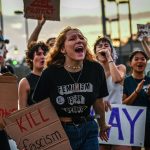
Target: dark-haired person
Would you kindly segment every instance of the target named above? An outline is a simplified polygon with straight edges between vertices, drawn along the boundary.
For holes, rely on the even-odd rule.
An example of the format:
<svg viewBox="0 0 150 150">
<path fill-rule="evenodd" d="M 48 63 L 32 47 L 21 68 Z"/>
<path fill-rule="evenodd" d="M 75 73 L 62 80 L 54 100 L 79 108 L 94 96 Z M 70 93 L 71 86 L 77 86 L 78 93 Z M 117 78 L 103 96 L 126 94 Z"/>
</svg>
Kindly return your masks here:
<svg viewBox="0 0 150 150">
<path fill-rule="evenodd" d="M 51 37 L 47 39 L 46 44 L 50 47 L 48 48 L 52 48 L 54 45 L 56 38 L 55 37 Z"/>
<path fill-rule="evenodd" d="M 28 46 L 28 50 L 26 52 L 26 61 L 31 70 L 32 70 L 31 73 L 30 73 L 19 82 L 18 91 L 18 103 L 19 109 L 20 109 L 33 104 L 31 98 L 32 100 L 32 94 L 36 85 L 37 82 L 42 72 L 44 67 L 45 57 L 46 53 L 48 52 L 48 48 L 46 44 L 42 42 L 37 42 L 39 43 L 34 42 L 30 42 L 32 43 Z"/>
<path fill-rule="evenodd" d="M 104 36 L 105 37 L 98 37 L 94 45 L 94 51 L 96 55 L 98 62 L 103 66 L 106 78 L 107 85 L 109 94 L 108 96 L 103 98 L 104 100 L 105 106 L 105 110 L 108 111 L 108 109 L 111 109 L 111 104 L 122 104 L 123 88 L 123 82 L 125 77 L 126 71 L 126 67 L 122 64 L 117 65 L 116 63 L 117 57 L 118 59 L 116 51 L 113 46 L 110 39 L 108 37 Z M 117 145 L 105 144 L 100 144 L 100 150 L 129 150 L 131 149 L 130 146 Z"/>
<path fill-rule="evenodd" d="M 2 31 L 0 31 L 0 74 L 3 74 L 8 72 L 14 74 L 14 70 L 12 66 L 8 64 L 6 64 L 6 59 L 8 51 L 6 47 L 6 43 L 7 45 L 9 42 L 9 40 L 8 39 L 4 39 L 3 34 L 2 36 Z"/>
<path fill-rule="evenodd" d="M 33 95 L 33 101 L 37 102 L 41 101 L 49 97 L 53 105 L 56 110 L 60 120 L 68 137 L 73 150 L 99 150 L 98 137 L 98 126 L 94 119 L 90 114 L 91 106 L 94 106 L 95 111 L 98 115 L 98 122 L 101 129 L 100 136 L 102 139 L 107 141 L 108 137 L 107 135 L 107 131 L 110 127 L 106 124 L 105 119 L 105 113 L 103 101 L 103 97 L 108 95 L 105 76 L 104 71 L 101 65 L 95 61 L 88 47 L 87 40 L 79 29 L 70 27 L 66 27 L 58 36 L 54 45 L 51 51 L 50 50 L 46 58 L 47 68 L 43 71 L 41 76 L 36 87 L 35 91 Z"/>
<path fill-rule="evenodd" d="M 128 105 L 139 106 L 143 106 L 147 108 L 146 120 L 145 133 L 145 139 L 144 144 L 145 150 L 150 150 L 150 77 L 149 77 L 144 74 L 145 66 L 146 68 L 148 58 L 145 52 L 139 49 L 135 49 L 131 54 L 129 58 L 130 67 L 132 68 L 132 74 L 129 76 L 125 78 L 124 82 L 123 99 L 123 103 Z M 141 147 L 132 147 L 132 150 L 141 150 Z M 144 129 L 143 130 L 144 132 Z"/>
<path fill-rule="evenodd" d="M 34 41 L 35 43 L 38 39 L 38 37 L 41 30 L 46 21 L 43 15 L 42 15 L 40 20 L 38 20 L 37 26 L 35 28 L 30 37 L 28 41 L 28 45 L 29 47 L 30 43 Z M 52 37 L 48 38 L 46 42 L 47 46 L 49 46 L 49 48 L 53 47 L 53 46 L 55 42 L 56 37 L 55 39 L 55 37 Z"/>
</svg>

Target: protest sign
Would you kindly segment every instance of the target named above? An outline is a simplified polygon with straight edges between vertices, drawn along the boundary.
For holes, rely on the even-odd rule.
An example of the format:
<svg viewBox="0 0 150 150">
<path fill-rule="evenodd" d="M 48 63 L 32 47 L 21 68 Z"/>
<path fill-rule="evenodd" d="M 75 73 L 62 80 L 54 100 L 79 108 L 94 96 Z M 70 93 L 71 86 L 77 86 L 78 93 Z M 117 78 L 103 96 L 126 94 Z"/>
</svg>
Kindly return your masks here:
<svg viewBox="0 0 150 150">
<path fill-rule="evenodd" d="M 10 137 L 16 142 L 18 149 L 23 150 L 21 149 L 29 150 L 33 149 L 44 150 L 61 150 L 63 145 L 63 148 L 65 148 L 65 150 L 71 150 L 70 144 L 67 136 L 63 128 L 55 110 L 51 104 L 49 99 L 46 99 L 41 102 L 25 108 L 21 110 L 17 111 L 4 119 L 5 125 L 5 130 Z"/>
<path fill-rule="evenodd" d="M 2 119 L 3 118 L 5 117 L 14 111 L 18 110 L 17 109 L 18 94 L 17 91 L 17 80 L 16 76 L 9 74 L 2 74 L 4 75 L 0 75 L 0 127 L 3 128 Z"/>
<path fill-rule="evenodd" d="M 137 24 L 138 34 L 138 40 L 141 41 L 142 41 L 144 37 L 150 37 L 150 24 L 145 24 L 147 25 L 143 24 Z"/>
<path fill-rule="evenodd" d="M 42 14 L 46 20 L 55 20 L 59 21 L 60 19 L 60 0 L 24 0 L 24 14 L 25 18 L 37 19 L 41 19 Z"/>
<path fill-rule="evenodd" d="M 108 133 L 109 138 L 108 142 L 103 141 L 99 139 L 100 143 L 106 144 L 119 145 L 137 146 L 141 147 L 144 146 L 145 125 L 146 111 L 146 107 L 130 106 L 125 105 L 121 105 L 113 104 L 112 106 L 112 110 L 106 113 L 106 117 L 107 123 L 111 125 L 112 126 Z"/>
</svg>

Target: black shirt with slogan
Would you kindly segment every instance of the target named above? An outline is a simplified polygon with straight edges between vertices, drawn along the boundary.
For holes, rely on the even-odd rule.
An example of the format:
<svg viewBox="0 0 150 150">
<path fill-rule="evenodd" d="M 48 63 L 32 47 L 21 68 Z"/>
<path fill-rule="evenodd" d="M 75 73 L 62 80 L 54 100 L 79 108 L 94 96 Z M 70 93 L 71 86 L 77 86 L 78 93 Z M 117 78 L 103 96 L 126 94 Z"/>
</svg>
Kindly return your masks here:
<svg viewBox="0 0 150 150">
<path fill-rule="evenodd" d="M 49 97 L 56 110 L 58 114 L 58 116 L 62 116 L 75 117 L 76 115 L 85 116 L 89 115 L 91 106 L 95 102 L 97 98 L 102 98 L 108 95 L 108 93 L 105 76 L 104 71 L 101 65 L 97 62 L 85 61 L 83 65 L 83 69 L 81 71 L 74 73 L 69 72 L 63 67 L 59 67 L 55 65 L 51 65 L 46 69 L 43 72 L 39 80 L 33 96 L 34 101 L 38 102 Z"/>
</svg>

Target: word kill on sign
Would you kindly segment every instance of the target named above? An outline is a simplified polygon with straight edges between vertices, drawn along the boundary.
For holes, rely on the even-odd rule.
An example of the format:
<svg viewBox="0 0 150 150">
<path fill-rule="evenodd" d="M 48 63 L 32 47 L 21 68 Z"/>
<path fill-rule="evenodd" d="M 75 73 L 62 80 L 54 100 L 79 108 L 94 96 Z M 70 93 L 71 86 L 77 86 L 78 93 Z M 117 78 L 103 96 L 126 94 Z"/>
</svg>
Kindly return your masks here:
<svg viewBox="0 0 150 150">
<path fill-rule="evenodd" d="M 19 128 L 22 133 L 29 130 L 27 129 L 30 128 L 34 128 L 32 127 L 37 126 L 43 123 L 43 122 L 47 122 L 49 119 L 50 118 L 45 118 L 40 109 L 38 107 L 37 111 L 38 109 L 38 113 L 40 118 L 39 117 L 37 121 L 35 118 L 35 116 L 34 118 L 31 112 L 30 112 L 26 114 L 23 116 L 22 116 L 18 119 L 16 119 L 16 122 Z M 28 128 L 24 123 L 26 122 L 22 120 L 24 119 L 22 118 L 26 119 L 28 126 Z"/>
</svg>

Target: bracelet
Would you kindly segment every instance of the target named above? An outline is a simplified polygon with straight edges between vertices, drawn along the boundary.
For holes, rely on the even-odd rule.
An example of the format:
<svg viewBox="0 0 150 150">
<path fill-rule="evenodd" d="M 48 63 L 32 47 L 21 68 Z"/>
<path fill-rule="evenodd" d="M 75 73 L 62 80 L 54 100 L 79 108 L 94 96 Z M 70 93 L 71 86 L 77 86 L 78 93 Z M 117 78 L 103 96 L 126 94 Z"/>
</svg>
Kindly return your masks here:
<svg viewBox="0 0 150 150">
<path fill-rule="evenodd" d="M 114 62 L 115 61 L 111 60 L 109 61 L 107 62 L 110 63 Z"/>
</svg>

